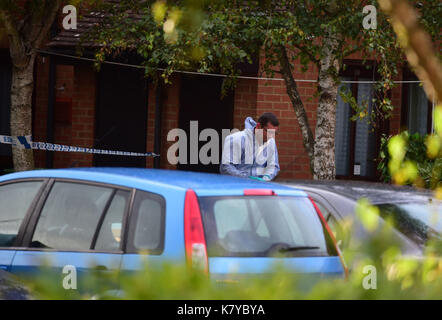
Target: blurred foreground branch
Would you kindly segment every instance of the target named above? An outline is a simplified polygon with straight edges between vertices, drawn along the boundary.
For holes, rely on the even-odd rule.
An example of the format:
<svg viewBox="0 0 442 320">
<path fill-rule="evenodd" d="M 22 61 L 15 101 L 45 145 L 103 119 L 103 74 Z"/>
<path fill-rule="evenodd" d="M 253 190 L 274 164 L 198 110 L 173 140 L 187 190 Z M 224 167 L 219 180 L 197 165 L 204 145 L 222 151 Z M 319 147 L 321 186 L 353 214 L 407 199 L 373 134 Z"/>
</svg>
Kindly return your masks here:
<svg viewBox="0 0 442 320">
<path fill-rule="evenodd" d="M 421 81 L 423 81 L 425 90 L 430 99 L 436 99 L 442 102 L 442 67 L 439 59 L 434 52 L 434 46 L 429 35 L 425 31 L 418 21 L 418 16 L 415 10 L 409 4 L 407 0 L 378 0 L 381 9 L 391 17 L 391 22 L 401 45 L 404 50 L 407 57 L 408 61 Z"/>
</svg>

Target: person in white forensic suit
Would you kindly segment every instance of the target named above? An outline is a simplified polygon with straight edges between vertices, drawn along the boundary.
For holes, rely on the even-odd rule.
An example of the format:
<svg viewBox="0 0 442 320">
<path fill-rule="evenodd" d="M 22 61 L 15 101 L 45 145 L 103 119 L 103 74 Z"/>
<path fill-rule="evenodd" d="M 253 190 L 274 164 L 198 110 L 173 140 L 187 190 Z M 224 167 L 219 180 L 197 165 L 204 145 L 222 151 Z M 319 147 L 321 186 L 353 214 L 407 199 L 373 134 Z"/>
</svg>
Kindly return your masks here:
<svg viewBox="0 0 442 320">
<path fill-rule="evenodd" d="M 250 116 L 245 121 L 245 130 L 234 133 L 226 137 L 223 148 L 222 159 L 220 166 L 220 173 L 223 174 L 266 181 L 271 181 L 277 176 L 280 170 L 278 155 L 275 139 L 276 133 L 279 127 L 279 122 L 277 118 L 273 113 L 267 112 L 260 117 L 256 123 Z"/>
</svg>

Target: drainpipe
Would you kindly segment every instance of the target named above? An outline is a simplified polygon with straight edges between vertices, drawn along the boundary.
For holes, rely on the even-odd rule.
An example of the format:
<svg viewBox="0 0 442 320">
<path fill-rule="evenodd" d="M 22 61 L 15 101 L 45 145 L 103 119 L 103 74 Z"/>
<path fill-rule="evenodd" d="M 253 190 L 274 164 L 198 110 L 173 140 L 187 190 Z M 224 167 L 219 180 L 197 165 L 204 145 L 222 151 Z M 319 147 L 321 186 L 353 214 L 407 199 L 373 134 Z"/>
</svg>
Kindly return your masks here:
<svg viewBox="0 0 442 320">
<path fill-rule="evenodd" d="M 54 143 L 54 124 L 55 102 L 55 97 L 56 75 L 56 63 L 54 57 L 50 57 L 48 88 L 48 94 L 47 117 L 47 127 L 46 138 L 48 143 Z M 46 159 L 45 164 L 46 168 L 53 168 L 53 164 L 54 152 L 52 151 L 46 151 Z"/>
<path fill-rule="evenodd" d="M 155 120 L 154 143 L 154 153 L 160 155 L 161 151 L 161 134 L 162 112 L 162 80 L 158 78 L 156 87 L 155 104 Z M 160 167 L 160 157 L 154 157 L 154 168 L 159 169 Z"/>
</svg>

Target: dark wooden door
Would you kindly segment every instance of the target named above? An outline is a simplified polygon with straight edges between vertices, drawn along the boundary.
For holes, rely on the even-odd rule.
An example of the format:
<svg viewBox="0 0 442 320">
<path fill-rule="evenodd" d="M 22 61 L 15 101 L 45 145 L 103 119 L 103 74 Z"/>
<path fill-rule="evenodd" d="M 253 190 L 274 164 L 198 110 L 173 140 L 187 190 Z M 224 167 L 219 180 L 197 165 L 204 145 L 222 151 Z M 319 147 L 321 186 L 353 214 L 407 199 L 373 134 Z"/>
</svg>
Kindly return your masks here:
<svg viewBox="0 0 442 320">
<path fill-rule="evenodd" d="M 147 81 L 140 70 L 126 67 L 104 65 L 101 70 L 98 77 L 98 94 L 96 114 L 95 144 L 96 148 L 120 151 L 141 152 L 146 152 L 147 120 Z M 108 155 L 95 155 L 94 160 L 95 166 L 145 167 L 146 159 L 143 157 L 135 157 Z"/>
<path fill-rule="evenodd" d="M 178 169 L 182 170 L 206 172 L 219 172 L 219 164 L 212 164 L 204 165 L 198 159 L 198 164 L 190 164 L 190 121 L 198 121 L 198 133 L 207 128 L 215 129 L 218 133 L 219 139 L 219 156 L 221 157 L 222 146 L 221 145 L 222 129 L 232 129 L 233 123 L 233 116 L 234 96 L 233 92 L 228 92 L 226 96 L 222 97 L 221 93 L 223 77 L 199 76 L 183 76 L 181 83 L 179 127 L 186 131 L 188 148 L 187 156 L 188 156 L 187 164 L 178 164 Z M 199 146 L 198 151 L 207 142 L 203 141 L 198 143 Z"/>
</svg>

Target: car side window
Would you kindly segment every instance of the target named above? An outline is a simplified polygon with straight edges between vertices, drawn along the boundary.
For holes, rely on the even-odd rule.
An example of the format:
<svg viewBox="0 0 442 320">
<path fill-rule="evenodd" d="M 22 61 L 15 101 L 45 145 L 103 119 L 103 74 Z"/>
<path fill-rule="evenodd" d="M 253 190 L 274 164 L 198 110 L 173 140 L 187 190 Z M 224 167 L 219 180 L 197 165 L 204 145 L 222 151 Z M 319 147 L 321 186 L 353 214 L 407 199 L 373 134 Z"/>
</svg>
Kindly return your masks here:
<svg viewBox="0 0 442 320">
<path fill-rule="evenodd" d="M 100 218 L 112 193 L 113 189 L 109 187 L 96 186 L 78 183 L 62 182 L 55 182 L 46 200 L 37 223 L 30 247 L 41 248 L 46 248 L 64 250 L 89 250 Z"/>
<path fill-rule="evenodd" d="M 128 249 L 133 252 L 144 251 L 150 254 L 161 254 L 164 244 L 165 212 L 165 201 L 161 196 L 141 191 L 137 191 L 134 203 L 129 234 L 130 238 L 128 245 Z"/>
<path fill-rule="evenodd" d="M 334 235 L 337 240 L 338 241 L 343 239 L 338 239 L 339 228 L 340 228 L 338 223 L 336 219 L 331 215 L 329 215 L 327 219 L 327 223 L 334 234 Z"/>
<path fill-rule="evenodd" d="M 323 204 L 319 201 L 315 200 L 315 202 L 323 215 L 333 234 L 338 244 L 341 248 L 345 248 L 348 244 L 348 240 L 345 235 L 345 234 L 341 225 L 338 221 L 329 210 L 327 210 Z"/>
<path fill-rule="evenodd" d="M 118 190 L 114 196 L 108 210 L 107 211 L 101 226 L 94 249 L 101 251 L 120 251 L 121 236 L 123 223 L 124 214 L 129 200 L 130 192 L 128 191 Z"/>
<path fill-rule="evenodd" d="M 317 205 L 323 216 L 330 228 L 338 243 L 343 241 L 342 236 L 341 228 L 338 222 L 328 209 L 324 206 L 322 202 L 317 200 L 318 199 L 314 199 L 316 205 Z"/>
<path fill-rule="evenodd" d="M 314 199 L 315 204 L 316 204 L 323 216 L 326 221 L 328 220 L 331 215 L 330 213 L 322 203 L 316 199 Z"/>
<path fill-rule="evenodd" d="M 21 225 L 26 214 L 43 183 L 42 181 L 31 181 L 27 182 L 18 182 L 0 186 L 0 247 L 9 247 L 13 246 Z"/>
</svg>

